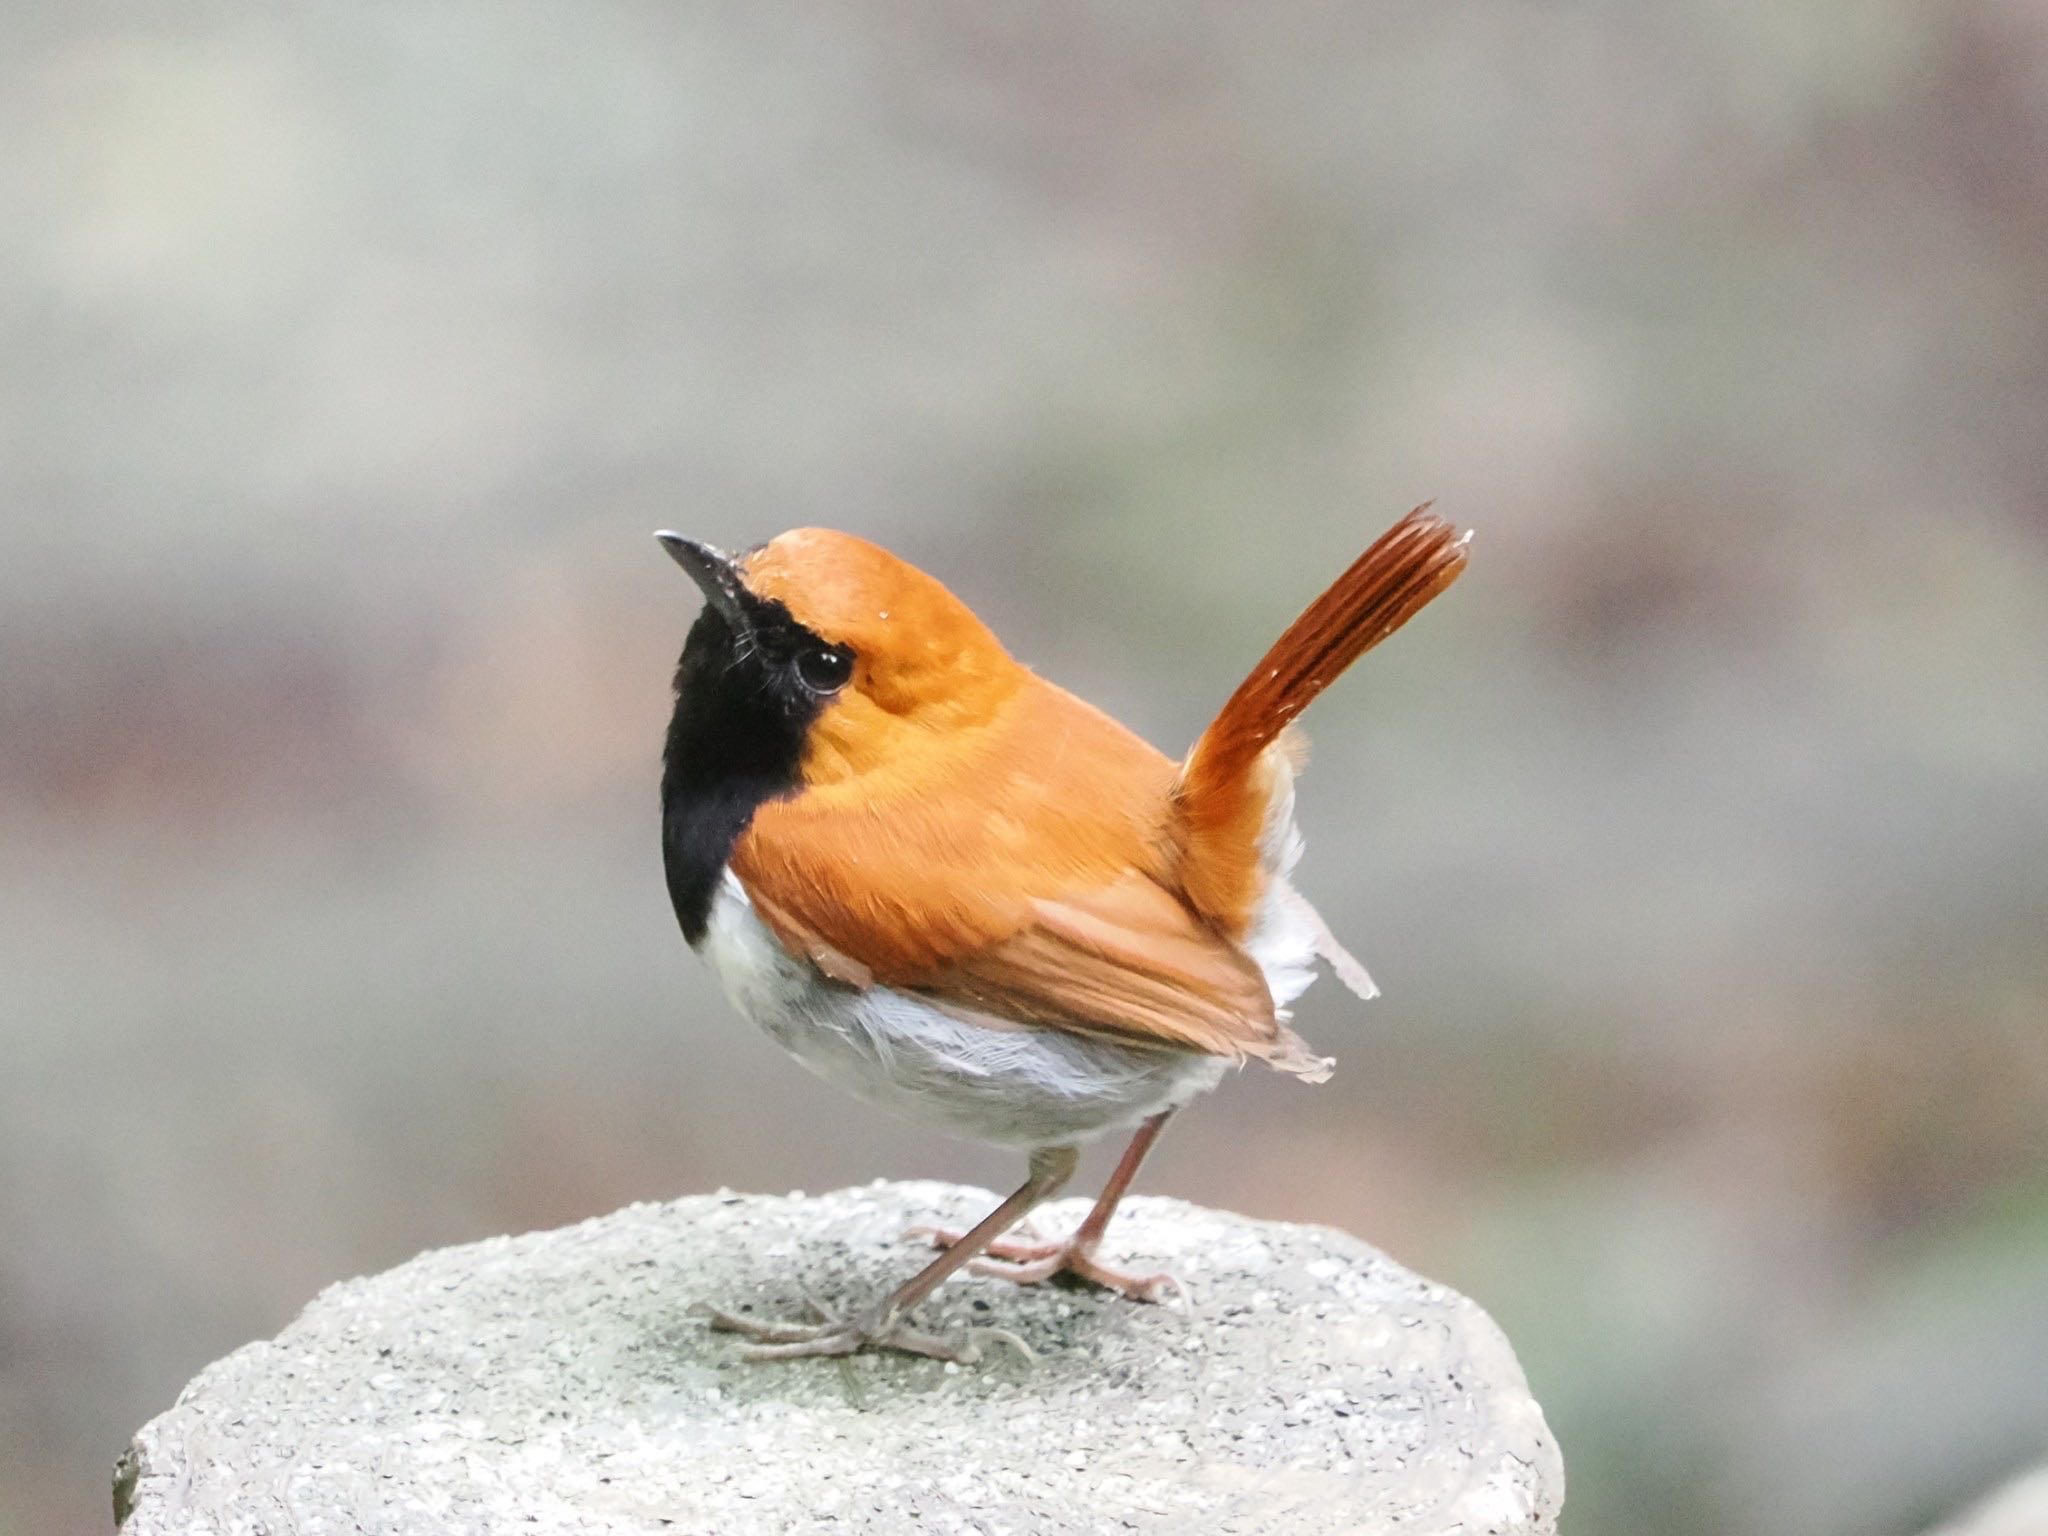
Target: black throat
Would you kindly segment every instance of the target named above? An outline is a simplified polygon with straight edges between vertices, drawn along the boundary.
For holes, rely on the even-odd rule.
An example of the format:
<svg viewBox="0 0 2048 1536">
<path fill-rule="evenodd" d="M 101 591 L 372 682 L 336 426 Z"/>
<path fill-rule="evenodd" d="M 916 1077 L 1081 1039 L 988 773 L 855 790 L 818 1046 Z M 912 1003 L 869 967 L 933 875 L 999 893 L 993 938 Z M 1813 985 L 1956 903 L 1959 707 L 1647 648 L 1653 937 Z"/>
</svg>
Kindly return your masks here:
<svg viewBox="0 0 2048 1536">
<path fill-rule="evenodd" d="M 783 604 L 742 598 L 747 630 L 741 634 L 708 604 L 690 630 L 675 675 L 676 704 L 666 738 L 662 784 L 662 844 L 667 885 L 683 934 L 693 947 L 702 941 L 720 880 L 734 846 L 761 804 L 796 792 L 801 786 L 800 765 L 809 728 L 825 703 L 795 676 L 794 658 L 823 642 L 793 619 Z"/>
</svg>

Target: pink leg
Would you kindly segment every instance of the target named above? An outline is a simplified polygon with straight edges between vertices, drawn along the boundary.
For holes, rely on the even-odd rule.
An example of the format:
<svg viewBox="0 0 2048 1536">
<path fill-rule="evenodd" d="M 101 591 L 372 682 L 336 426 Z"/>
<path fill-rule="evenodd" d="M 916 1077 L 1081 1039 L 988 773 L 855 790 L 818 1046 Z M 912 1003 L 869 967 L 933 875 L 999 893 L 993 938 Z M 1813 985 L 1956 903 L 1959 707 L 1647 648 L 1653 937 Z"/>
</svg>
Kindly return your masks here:
<svg viewBox="0 0 2048 1536">
<path fill-rule="evenodd" d="M 1115 1211 L 1173 1110 L 1165 1111 L 1146 1120 L 1135 1134 L 1091 1210 L 1071 1237 L 1061 1242 L 990 1242 L 970 1265 L 972 1272 L 1025 1284 L 1039 1283 L 1064 1272 L 1139 1300 L 1156 1301 L 1179 1283 L 1169 1274 L 1134 1275 L 1108 1266 L 1094 1256 Z M 930 1233 L 935 1244 L 949 1247 L 961 1239 L 944 1230 Z"/>
<path fill-rule="evenodd" d="M 1058 1191 L 1072 1174 L 1079 1154 L 1070 1146 L 1034 1151 L 1027 1181 L 960 1241 L 863 1314 L 843 1321 L 811 1301 L 817 1322 L 793 1323 L 757 1319 L 714 1308 L 701 1308 L 713 1329 L 750 1335 L 756 1342 L 744 1351 L 750 1359 L 767 1359 L 846 1355 L 870 1347 L 890 1348 L 970 1364 L 981 1352 L 972 1339 L 954 1342 L 912 1330 L 903 1323 L 904 1313 L 928 1297 L 945 1279 L 980 1255 L 985 1244 L 1017 1224 L 1032 1208 Z M 1012 1345 L 1029 1357 L 1029 1348 L 1004 1329 L 979 1329 L 980 1334 Z"/>
<path fill-rule="evenodd" d="M 1015 1262 L 1025 1262 L 1043 1258 L 1065 1248 L 1064 1242 L 1040 1240 L 1028 1219 L 1015 1230 L 1022 1235 L 999 1238 L 987 1244 L 981 1251 L 981 1256 Z M 961 1228 L 921 1225 L 906 1229 L 903 1235 L 907 1238 L 929 1242 L 934 1248 L 949 1249 L 965 1240 L 968 1232 Z"/>
</svg>

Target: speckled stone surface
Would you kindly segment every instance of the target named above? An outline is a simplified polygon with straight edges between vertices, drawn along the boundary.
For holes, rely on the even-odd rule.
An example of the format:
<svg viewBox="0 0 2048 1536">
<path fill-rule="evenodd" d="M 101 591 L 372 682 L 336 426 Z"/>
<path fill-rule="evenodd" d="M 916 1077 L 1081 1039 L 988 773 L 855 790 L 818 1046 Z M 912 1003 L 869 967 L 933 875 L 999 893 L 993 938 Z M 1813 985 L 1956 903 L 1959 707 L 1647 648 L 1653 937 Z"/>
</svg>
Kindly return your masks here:
<svg viewBox="0 0 2048 1536">
<path fill-rule="evenodd" d="M 877 1184 L 810 1198 L 716 1195 L 630 1208 L 574 1227 L 428 1253 L 386 1274 L 330 1287 L 277 1340 L 250 1345 L 203 1371 L 172 1409 L 142 1429 L 116 1474 L 123 1533 L 642 1533 L 955 1532 L 1552 1533 L 1564 1490 L 1560 1456 L 1504 1337 L 1476 1305 L 1334 1230 L 1264 1223 L 1158 1198 L 1132 1200 L 1110 1233 L 1114 1256 L 1185 1277 L 1196 1305 L 1145 1306 L 1095 1292 L 956 1278 L 916 1315 L 935 1331 L 1001 1323 L 1030 1342 L 1036 1363 L 994 1347 L 972 1368 L 895 1355 L 751 1364 L 688 1311 L 700 1299 L 797 1316 L 806 1292 L 848 1309 L 883 1292 L 928 1256 L 901 1232 L 917 1222 L 972 1223 L 995 1197 L 946 1184 Z M 1043 1214 L 1040 1230 L 1063 1231 L 1084 1205 L 1065 1201 Z"/>
</svg>

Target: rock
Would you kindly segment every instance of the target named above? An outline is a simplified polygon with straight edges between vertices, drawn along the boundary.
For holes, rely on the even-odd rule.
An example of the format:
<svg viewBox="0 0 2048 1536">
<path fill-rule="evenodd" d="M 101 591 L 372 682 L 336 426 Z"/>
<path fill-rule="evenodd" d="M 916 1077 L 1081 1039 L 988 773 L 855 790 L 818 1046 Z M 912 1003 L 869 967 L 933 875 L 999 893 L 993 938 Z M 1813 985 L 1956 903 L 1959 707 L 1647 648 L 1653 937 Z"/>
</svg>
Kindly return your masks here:
<svg viewBox="0 0 2048 1536">
<path fill-rule="evenodd" d="M 1184 1276 L 1196 1305 L 1146 1306 L 1097 1292 L 956 1278 L 917 1314 L 934 1331 L 999 1324 L 1028 1340 L 1037 1361 L 994 1347 L 972 1368 L 897 1355 L 753 1364 L 688 1311 L 700 1299 L 799 1316 L 807 1292 L 849 1309 L 893 1286 L 928 1255 L 902 1232 L 916 1222 L 971 1223 L 994 1204 L 985 1191 L 913 1182 L 807 1198 L 718 1195 L 633 1207 L 578 1226 L 428 1253 L 385 1274 L 330 1287 L 276 1340 L 250 1345 L 208 1368 L 132 1444 L 116 1477 L 123 1536 L 177 1533 L 708 1532 L 939 1532 L 1552 1533 L 1564 1490 L 1560 1456 L 1504 1337 L 1476 1305 L 1334 1230 L 1261 1222 L 1154 1197 L 1131 1200 L 1110 1234 L 1116 1254 Z M 1041 1227 L 1063 1231 L 1084 1208 L 1071 1200 L 1046 1212 Z"/>
</svg>

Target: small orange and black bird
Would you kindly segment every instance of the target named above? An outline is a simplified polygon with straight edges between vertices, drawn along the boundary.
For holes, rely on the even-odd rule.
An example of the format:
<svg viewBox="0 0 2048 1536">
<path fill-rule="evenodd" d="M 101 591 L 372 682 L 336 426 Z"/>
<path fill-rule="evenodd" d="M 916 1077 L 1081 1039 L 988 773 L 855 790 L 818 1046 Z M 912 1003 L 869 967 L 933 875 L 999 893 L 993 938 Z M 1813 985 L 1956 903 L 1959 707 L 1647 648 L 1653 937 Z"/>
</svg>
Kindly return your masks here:
<svg viewBox="0 0 2048 1536">
<path fill-rule="evenodd" d="M 1178 764 L 1093 707 L 1030 671 L 941 583 L 873 544 L 840 532 L 801 528 L 737 558 L 665 531 L 657 536 L 706 599 L 681 652 L 661 783 L 666 881 L 682 929 L 737 1008 L 812 1070 L 862 1096 L 981 1140 L 1029 1150 L 1027 1181 L 968 1233 L 931 1233 L 944 1252 L 897 1290 L 855 1317 L 780 1324 L 713 1311 L 713 1325 L 754 1336 L 753 1356 L 843 1355 L 874 1345 L 966 1361 L 977 1347 L 915 1331 L 905 1315 L 963 1265 L 1028 1284 L 1065 1272 L 1143 1300 L 1157 1299 L 1170 1277 L 1125 1275 L 1102 1260 L 1098 1248 L 1118 1202 L 1170 1114 L 1249 1058 L 1316 1082 L 1330 1069 L 1288 1026 L 1288 1005 L 1309 985 L 1318 958 L 1361 997 L 1373 983 L 1288 880 L 1302 845 L 1293 820 L 1294 719 L 1357 657 L 1398 628 L 1463 572 L 1468 537 L 1420 507 L 1379 539 L 1288 627 Z M 1072 1176 L 1079 1144 L 1114 1130 L 1136 1133 L 1094 1207 L 1070 1238 L 1048 1244 L 1004 1237 Z"/>
</svg>

